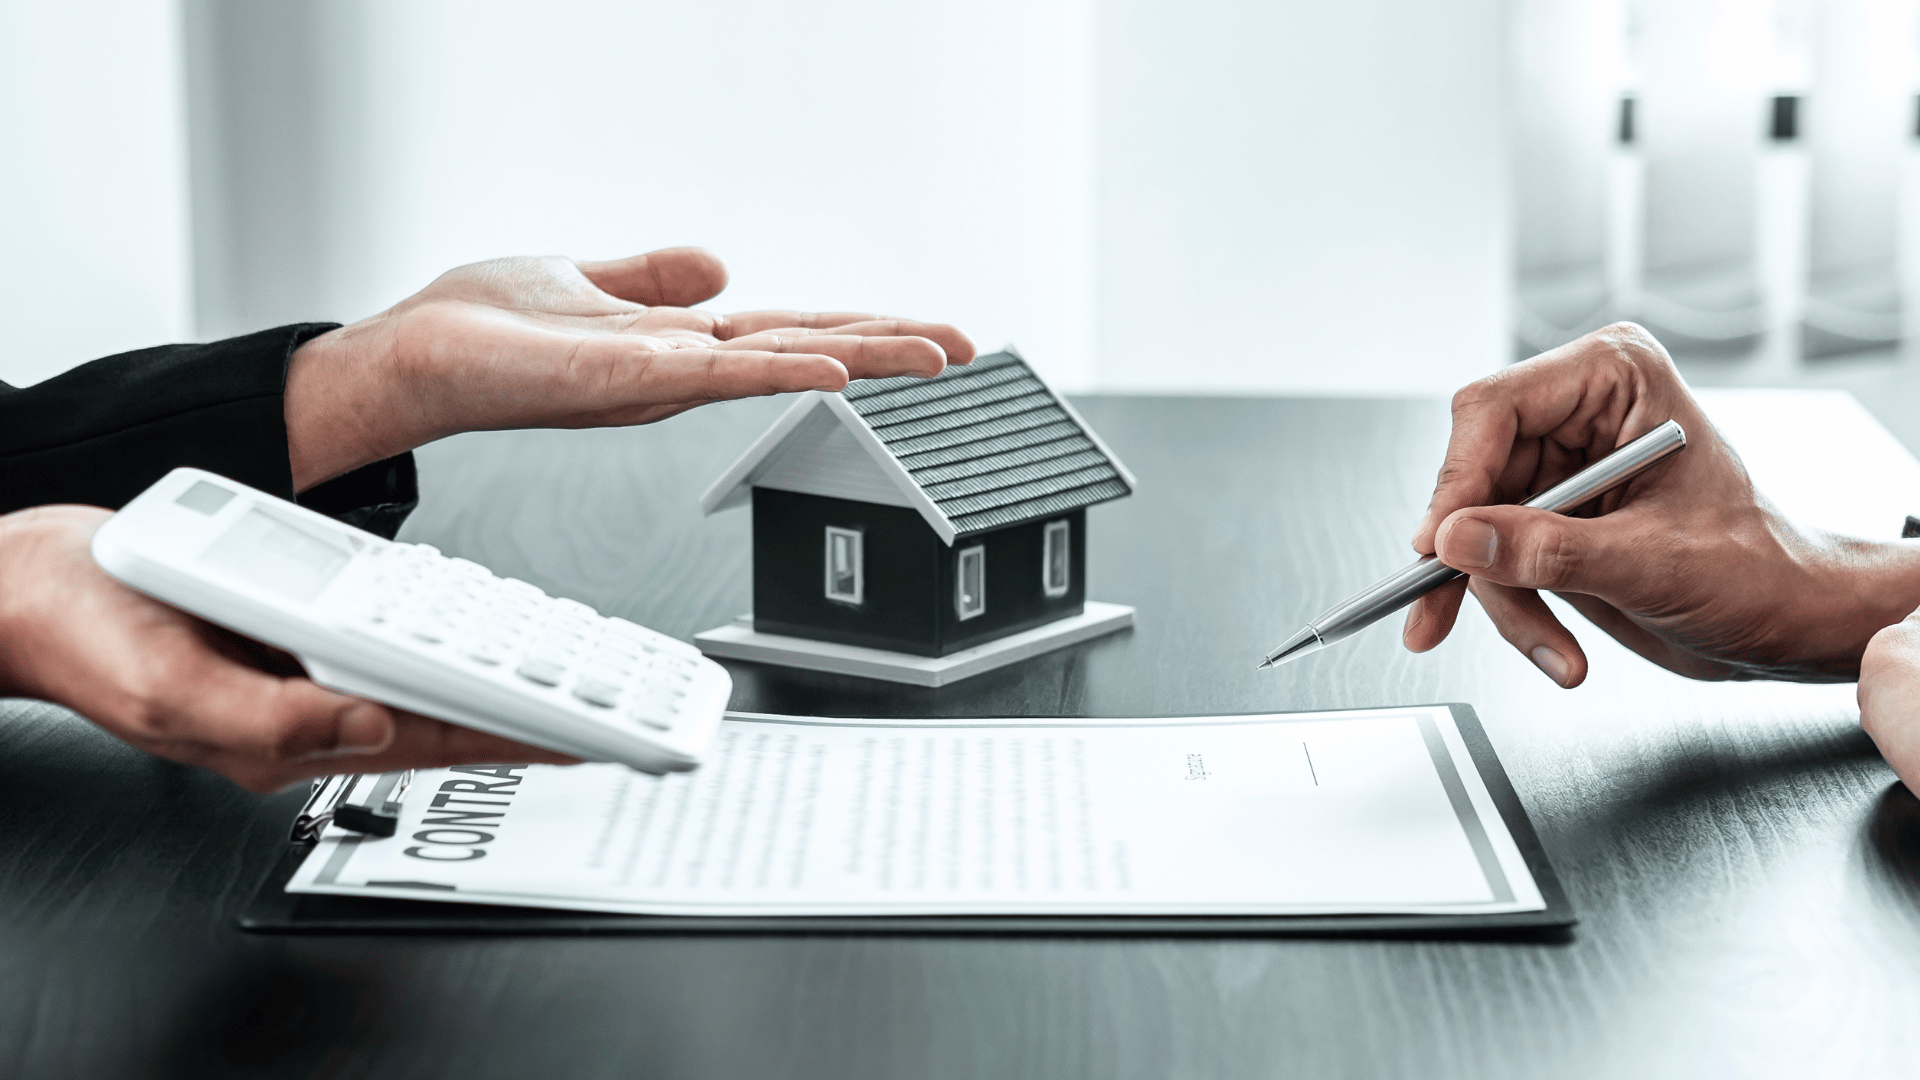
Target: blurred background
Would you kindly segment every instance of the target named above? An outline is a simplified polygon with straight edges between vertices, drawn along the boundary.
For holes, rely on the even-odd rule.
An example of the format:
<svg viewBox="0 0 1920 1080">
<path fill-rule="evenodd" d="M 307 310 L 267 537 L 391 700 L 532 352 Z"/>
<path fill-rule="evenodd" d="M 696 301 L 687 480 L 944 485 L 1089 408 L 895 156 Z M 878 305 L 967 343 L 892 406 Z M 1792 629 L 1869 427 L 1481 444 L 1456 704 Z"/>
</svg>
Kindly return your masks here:
<svg viewBox="0 0 1920 1080">
<path fill-rule="evenodd" d="M 558 253 L 593 259 L 694 242 L 727 258 L 735 283 L 715 307 L 853 307 L 958 322 L 988 348 L 1013 341 L 1065 389 L 1207 393 L 1436 394 L 1619 317 L 1647 323 L 1699 384 L 1851 388 L 1912 446 L 1920 445 L 1920 323 L 1920 0 L 1038 0 L 722 0 L 701 4 L 413 0 L 0 0 L 0 379 L 22 385 L 113 351 L 310 319 L 351 320 L 384 308 L 455 264 L 498 255 Z"/>
</svg>

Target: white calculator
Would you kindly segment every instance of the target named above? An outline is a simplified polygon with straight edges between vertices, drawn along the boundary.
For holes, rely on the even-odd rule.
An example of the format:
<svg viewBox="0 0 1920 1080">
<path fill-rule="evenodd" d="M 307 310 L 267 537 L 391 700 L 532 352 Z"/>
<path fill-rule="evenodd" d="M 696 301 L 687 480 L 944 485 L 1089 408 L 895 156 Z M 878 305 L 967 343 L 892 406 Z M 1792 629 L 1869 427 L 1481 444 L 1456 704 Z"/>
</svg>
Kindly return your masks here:
<svg viewBox="0 0 1920 1080">
<path fill-rule="evenodd" d="M 104 523 L 92 541 L 93 558 L 106 572 L 137 591 L 298 656 L 315 683 L 391 706 L 594 761 L 614 761 L 651 773 L 693 769 L 716 729 L 732 691 L 729 674 L 692 646 L 625 620 L 605 617 L 578 601 L 550 597 L 528 582 L 499 577 L 472 561 L 444 556 L 431 546 L 389 541 L 211 473 L 182 467 L 168 474 Z"/>
</svg>

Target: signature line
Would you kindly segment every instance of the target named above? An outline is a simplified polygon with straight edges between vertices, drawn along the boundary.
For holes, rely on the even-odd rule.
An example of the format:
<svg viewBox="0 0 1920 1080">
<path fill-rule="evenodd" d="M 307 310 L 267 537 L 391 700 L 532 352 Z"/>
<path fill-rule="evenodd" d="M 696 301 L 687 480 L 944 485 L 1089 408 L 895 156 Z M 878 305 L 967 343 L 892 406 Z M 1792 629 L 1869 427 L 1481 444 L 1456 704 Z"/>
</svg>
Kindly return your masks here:
<svg viewBox="0 0 1920 1080">
<path fill-rule="evenodd" d="M 1315 786 L 1318 786 L 1317 774 L 1317 770 L 1315 770 L 1307 744 L 1303 741 L 1302 746 L 1310 771 Z"/>
</svg>

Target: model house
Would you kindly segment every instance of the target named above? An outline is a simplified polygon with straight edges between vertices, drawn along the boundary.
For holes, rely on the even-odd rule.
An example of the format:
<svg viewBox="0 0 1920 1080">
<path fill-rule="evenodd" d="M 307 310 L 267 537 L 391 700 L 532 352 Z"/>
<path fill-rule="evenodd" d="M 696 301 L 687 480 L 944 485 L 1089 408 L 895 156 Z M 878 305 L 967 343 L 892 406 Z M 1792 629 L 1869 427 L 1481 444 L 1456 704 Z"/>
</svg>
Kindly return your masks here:
<svg viewBox="0 0 1920 1080">
<path fill-rule="evenodd" d="M 705 494 L 705 513 L 750 504 L 753 517 L 753 631 L 936 658 L 1081 615 L 1085 606 L 1086 508 L 1132 494 L 1135 480 L 1079 416 L 1011 350 L 980 357 L 930 380 L 913 377 L 855 381 L 840 393 L 807 393 Z"/>
</svg>

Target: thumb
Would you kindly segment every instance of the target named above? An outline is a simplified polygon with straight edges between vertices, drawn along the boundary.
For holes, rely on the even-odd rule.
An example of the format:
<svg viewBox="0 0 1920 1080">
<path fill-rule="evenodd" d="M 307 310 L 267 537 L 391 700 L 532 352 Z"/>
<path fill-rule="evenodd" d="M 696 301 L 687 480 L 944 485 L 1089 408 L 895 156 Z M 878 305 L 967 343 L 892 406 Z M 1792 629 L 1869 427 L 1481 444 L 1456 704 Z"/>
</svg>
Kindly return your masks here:
<svg viewBox="0 0 1920 1080">
<path fill-rule="evenodd" d="M 1578 519 L 1516 505 L 1470 507 L 1450 513 L 1436 532 L 1436 553 L 1442 562 L 1469 575 L 1516 588 L 1589 594 L 1605 598 L 1619 595 L 1636 575 L 1632 559 L 1622 538 L 1621 513 L 1592 519 Z"/>
<path fill-rule="evenodd" d="M 722 260 L 703 249 L 695 247 L 676 247 L 618 260 L 599 262 L 578 262 L 581 272 L 598 288 L 620 299 L 651 306 L 658 305 L 684 307 L 700 303 L 718 295 L 728 283 L 728 275 Z"/>
<path fill-rule="evenodd" d="M 1910 790 L 1920 791 L 1920 705 L 1920 634 L 1920 613 L 1879 631 L 1870 641 L 1862 658 L 1857 694 L 1862 726 Z"/>
<path fill-rule="evenodd" d="M 385 749 L 395 737 L 394 717 L 384 706 L 323 688 L 304 677 L 279 677 L 218 656 L 207 657 L 192 678 L 179 680 L 164 697 L 157 712 L 165 720 L 157 735 L 164 741 L 185 741 L 231 753 L 265 764 L 344 754 L 372 754 Z"/>
</svg>

